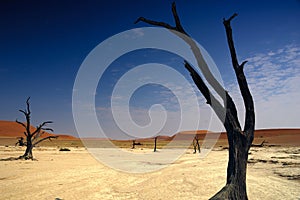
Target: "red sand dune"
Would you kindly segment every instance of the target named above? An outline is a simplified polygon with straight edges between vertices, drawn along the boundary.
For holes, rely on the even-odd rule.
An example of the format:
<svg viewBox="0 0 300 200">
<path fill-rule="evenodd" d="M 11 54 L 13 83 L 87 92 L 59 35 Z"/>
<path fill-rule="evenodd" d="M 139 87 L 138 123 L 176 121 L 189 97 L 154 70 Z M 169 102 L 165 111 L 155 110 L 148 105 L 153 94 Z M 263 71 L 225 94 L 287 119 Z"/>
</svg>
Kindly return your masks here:
<svg viewBox="0 0 300 200">
<path fill-rule="evenodd" d="M 269 143 L 280 144 L 292 144 L 297 146 L 300 145 L 300 129 L 263 129 L 255 131 L 255 138 L 254 143 L 260 142 L 264 140 L 268 141 Z M 11 121 L 0 121 L 0 137 L 15 137 L 13 138 L 24 136 L 23 132 L 25 128 L 15 122 Z M 166 136 L 164 135 L 158 136 L 158 140 L 171 141 L 176 135 L 176 140 L 192 140 L 195 134 L 197 134 L 200 140 L 204 139 L 207 133 L 210 134 L 220 134 L 205 130 L 198 130 L 196 131 L 183 131 L 178 133 L 173 136 Z M 76 140 L 79 138 L 69 135 L 60 135 L 58 139 L 65 140 Z M 225 132 L 222 132 L 218 139 L 227 139 L 227 136 Z M 153 138 L 146 138 L 142 139 L 137 139 L 137 141 L 142 141 L 153 140 Z M 53 135 L 57 135 L 59 134 L 54 134 L 46 132 L 42 137 Z M 31 127 L 32 132 L 34 129 L 34 127 Z"/>
<path fill-rule="evenodd" d="M 263 129 L 255 130 L 254 137 L 257 138 L 275 137 L 280 136 L 299 136 L 300 138 L 300 129 L 287 129 L 281 128 L 283 129 Z M 176 134 L 177 137 L 183 139 L 193 137 L 196 133 L 200 139 L 203 139 L 205 137 L 206 133 L 211 134 L 220 134 L 219 132 L 213 132 L 205 130 L 199 130 L 197 131 L 183 131 Z M 222 139 L 226 139 L 227 137 L 227 136 L 226 132 L 221 132 L 221 134 L 219 138 Z"/>
<path fill-rule="evenodd" d="M 15 122 L 11 121 L 0 121 L 0 137 L 15 137 L 13 138 L 20 137 L 24 137 L 24 127 L 23 127 Z M 68 135 L 54 134 L 46 132 L 40 137 L 43 138 L 49 136 L 59 136 L 58 139 L 68 139 L 72 140 L 77 139 L 76 137 Z M 31 127 L 31 131 L 34 131 L 35 129 L 32 125 Z"/>
<path fill-rule="evenodd" d="M 173 136 L 172 135 L 172 139 L 176 137 L 176 140 L 192 140 L 195 136 L 196 134 L 201 141 L 202 138 L 203 140 L 207 133 L 208 134 L 217 134 L 219 133 L 215 133 L 207 130 L 194 130 L 196 131 L 190 130 L 192 131 L 183 131 L 178 133 Z"/>
<path fill-rule="evenodd" d="M 281 145 L 296 146 L 300 146 L 300 129 L 261 129 L 255 131 L 253 144 L 259 144 L 263 141 L 264 141 L 270 144 Z M 206 134 L 215 134 L 219 135 L 219 139 L 227 141 L 227 136 L 226 132 L 222 132 L 221 134 L 217 132 L 213 132 L 205 130 L 198 130 L 196 131 L 183 131 L 178 133 L 171 137 L 166 136 L 162 136 L 167 140 L 173 140 L 175 136 L 177 141 L 178 140 L 193 140 L 193 139 L 196 133 L 197 135 L 200 140 L 204 140 L 206 136 Z"/>
<path fill-rule="evenodd" d="M 261 129 L 255 131 L 253 144 L 259 144 L 263 141 L 264 141 L 270 144 L 282 145 L 286 145 L 299 146 L 300 144 L 300 129 Z M 218 132 L 213 132 L 205 130 L 198 130 L 196 131 L 183 131 L 176 134 L 172 136 L 166 136 L 164 135 L 158 136 L 158 140 L 161 141 L 170 141 L 174 139 L 176 136 L 176 140 L 188 140 L 192 141 L 196 133 L 200 140 L 204 140 L 206 136 L 206 134 L 217 134 L 216 137 L 219 135 L 219 139 L 227 141 L 227 136 L 226 132 L 221 132 L 221 134 Z M 155 138 L 142 138 L 140 139 L 136 139 L 137 142 L 145 142 L 151 140 L 151 141 Z M 131 141 L 129 140 L 121 140 L 124 141 Z"/>
</svg>

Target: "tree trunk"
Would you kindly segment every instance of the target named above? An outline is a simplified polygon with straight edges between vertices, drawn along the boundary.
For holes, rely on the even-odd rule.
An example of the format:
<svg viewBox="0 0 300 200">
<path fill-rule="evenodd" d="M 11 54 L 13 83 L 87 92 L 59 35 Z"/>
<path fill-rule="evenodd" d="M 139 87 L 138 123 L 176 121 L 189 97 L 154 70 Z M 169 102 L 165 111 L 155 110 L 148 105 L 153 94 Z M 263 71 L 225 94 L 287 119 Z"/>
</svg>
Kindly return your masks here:
<svg viewBox="0 0 300 200">
<path fill-rule="evenodd" d="M 196 135 L 193 140 L 194 153 L 193 151 L 194 155 L 197 151 L 197 148 L 199 153 L 201 152 L 199 141 L 199 140 L 198 136 Z"/>
<path fill-rule="evenodd" d="M 27 160 L 29 159 L 33 160 L 33 156 L 32 151 L 33 148 L 32 139 L 31 137 L 27 137 L 26 149 L 24 155 L 23 154 L 20 158 Z"/>
<path fill-rule="evenodd" d="M 154 140 L 154 152 L 156 152 L 157 146 L 157 137 L 155 137 Z"/>
<path fill-rule="evenodd" d="M 229 145 L 229 157 L 227 171 L 227 181 L 225 186 L 216 194 L 210 200 L 237 199 L 241 199 L 246 200 L 248 199 L 247 195 L 246 184 L 246 176 L 247 166 L 248 154 L 250 147 L 248 139 L 243 135 L 233 130 L 227 130 L 228 139 Z"/>
<path fill-rule="evenodd" d="M 200 149 L 199 138 L 196 138 L 196 144 L 198 151 L 199 154 L 201 151 Z"/>
</svg>

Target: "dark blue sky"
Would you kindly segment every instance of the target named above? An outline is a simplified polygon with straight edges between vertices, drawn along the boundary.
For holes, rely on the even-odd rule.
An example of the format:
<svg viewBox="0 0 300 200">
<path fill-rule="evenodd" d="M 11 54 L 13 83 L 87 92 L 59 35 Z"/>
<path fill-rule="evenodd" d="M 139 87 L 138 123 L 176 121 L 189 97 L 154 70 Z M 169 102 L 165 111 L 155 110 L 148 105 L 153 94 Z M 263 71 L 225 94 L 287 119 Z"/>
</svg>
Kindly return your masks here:
<svg viewBox="0 0 300 200">
<path fill-rule="evenodd" d="M 25 99 L 30 95 L 33 114 L 33 122 L 38 123 L 45 120 L 53 120 L 55 132 L 76 134 L 72 116 L 72 94 L 74 81 L 78 70 L 82 62 L 92 49 L 107 38 L 118 33 L 129 29 L 148 26 L 144 23 L 134 24 L 133 22 L 140 16 L 173 24 L 171 9 L 171 1 L 140 1 L 135 0 L 119 1 L 114 0 L 106 1 L 68 1 L 64 0 L 46 1 L 26 1 L 6 0 L 0 2 L 0 87 L 1 93 L 0 120 L 9 120 L 22 119 L 22 115 L 17 110 L 25 107 Z M 299 59 L 299 50 L 300 32 L 299 28 L 300 10 L 300 1 L 296 0 L 281 1 L 277 0 L 267 1 L 241 1 L 235 0 L 226 2 L 217 0 L 185 1 L 176 1 L 178 11 L 185 30 L 207 50 L 216 63 L 225 83 L 231 84 L 234 79 L 222 21 L 222 17 L 228 17 L 236 12 L 240 15 L 233 21 L 234 37 L 240 59 L 250 58 L 256 63 L 255 56 L 260 55 L 267 55 L 271 52 L 277 52 L 281 49 L 290 50 L 296 47 L 296 56 L 292 60 Z M 292 123 L 272 124 L 272 121 L 280 121 L 280 119 L 274 119 L 267 123 L 260 123 L 259 128 L 284 126 L 296 127 L 299 120 Z M 110 92 L 106 91 L 105 95 L 97 93 L 97 99 L 105 98 Z M 299 68 L 299 63 L 295 62 L 294 68 Z M 284 71 L 286 66 L 282 65 L 279 69 Z M 173 66 L 180 70 L 181 64 Z M 128 58 L 128 63 L 135 63 Z M 182 66 L 182 73 L 187 74 Z M 298 70 L 295 77 L 291 77 L 297 80 Z M 283 84 L 284 88 L 289 87 Z M 280 104 L 276 102 L 274 106 Z M 266 115 L 263 119 L 268 119 Z M 291 80 L 284 77 L 285 80 Z"/>
</svg>

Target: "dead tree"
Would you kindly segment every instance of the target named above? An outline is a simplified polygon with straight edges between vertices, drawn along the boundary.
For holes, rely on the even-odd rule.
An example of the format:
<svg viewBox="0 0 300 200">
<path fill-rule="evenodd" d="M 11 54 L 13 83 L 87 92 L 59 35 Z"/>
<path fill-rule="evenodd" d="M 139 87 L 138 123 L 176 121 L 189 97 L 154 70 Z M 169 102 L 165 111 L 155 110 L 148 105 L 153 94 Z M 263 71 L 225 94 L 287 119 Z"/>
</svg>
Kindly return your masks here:
<svg viewBox="0 0 300 200">
<path fill-rule="evenodd" d="M 157 142 L 158 136 L 157 136 L 155 137 L 154 138 L 154 152 L 156 152 L 157 148 Z"/>
<path fill-rule="evenodd" d="M 15 145 L 15 146 L 19 145 L 17 146 L 24 146 L 27 144 L 24 142 L 24 138 L 23 137 L 19 137 L 17 138 L 18 140 Z"/>
<path fill-rule="evenodd" d="M 27 108 L 23 110 L 18 110 L 22 113 L 23 113 L 26 119 L 26 123 L 21 122 L 17 120 L 15 121 L 19 124 L 22 125 L 25 129 L 24 134 L 26 137 L 26 149 L 24 155 L 20 156 L 19 159 L 33 159 L 32 149 L 38 144 L 48 139 L 51 140 L 52 138 L 56 138 L 59 136 L 48 136 L 44 138 L 40 138 L 45 132 L 43 131 L 53 131 L 53 129 L 45 127 L 46 126 L 51 123 L 54 123 L 51 121 L 47 121 L 42 123 L 36 127 L 34 131 L 31 130 L 31 117 L 30 102 L 29 104 L 30 97 L 29 97 L 26 102 Z"/>
<path fill-rule="evenodd" d="M 242 130 L 238 117 L 236 106 L 233 100 L 227 91 L 222 87 L 211 73 L 205 62 L 200 62 L 203 61 L 201 52 L 193 40 L 188 35 L 183 28 L 176 10 L 176 6 L 174 2 L 172 5 L 172 11 L 175 22 L 175 26 L 172 26 L 164 22 L 160 22 L 147 19 L 143 17 L 138 18 L 135 24 L 141 21 L 149 24 L 166 28 L 183 39 L 190 47 L 197 61 L 197 65 L 202 71 L 205 78 L 212 87 L 221 98 L 223 102 L 223 104 L 213 95 L 201 77 L 191 65 L 191 64 L 185 61 L 185 67 L 189 72 L 194 82 L 207 101 L 223 124 L 226 130 L 229 146 L 229 158 L 227 170 L 227 178 L 226 185 L 210 199 L 214 200 L 219 199 L 238 199 L 247 200 L 246 183 L 246 172 L 248 156 L 248 152 L 252 143 L 254 135 L 255 119 L 254 104 L 243 69 L 247 61 L 245 61 L 240 65 L 238 61 L 234 45 L 232 34 L 231 20 L 238 15 L 236 13 L 228 19 L 223 19 L 223 23 L 226 31 L 227 40 L 231 56 L 232 63 L 244 104 L 245 110 L 245 124 Z"/>
<path fill-rule="evenodd" d="M 199 142 L 199 138 L 197 134 L 196 134 L 193 140 L 194 153 L 193 151 L 194 155 L 197 151 L 197 149 L 199 154 L 201 151 Z"/>
<path fill-rule="evenodd" d="M 134 140 L 132 140 L 132 149 L 134 149 L 136 145 L 142 145 L 142 143 L 138 142 L 137 142 Z"/>
</svg>

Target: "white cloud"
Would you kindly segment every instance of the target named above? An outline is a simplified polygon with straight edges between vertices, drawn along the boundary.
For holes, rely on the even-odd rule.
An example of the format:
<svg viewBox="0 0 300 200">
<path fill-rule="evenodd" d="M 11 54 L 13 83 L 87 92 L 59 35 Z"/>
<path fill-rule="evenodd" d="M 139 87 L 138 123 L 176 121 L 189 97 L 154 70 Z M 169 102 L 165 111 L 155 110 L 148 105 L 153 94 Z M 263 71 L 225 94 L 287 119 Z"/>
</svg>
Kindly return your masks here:
<svg viewBox="0 0 300 200">
<path fill-rule="evenodd" d="M 266 52 L 258 53 L 246 59 L 248 62 L 245 67 L 245 73 L 255 102 L 256 116 L 256 128 L 272 128 L 299 127 L 300 123 L 299 113 L 300 109 L 300 95 L 299 91 L 300 87 L 300 47 L 293 45 L 289 45 L 282 48 Z M 205 104 L 205 100 L 194 84 L 188 86 L 185 86 L 175 81 L 170 81 L 163 84 L 175 94 L 180 94 L 181 98 L 181 105 L 188 114 L 185 117 L 186 122 L 193 122 L 195 118 L 200 113 L 199 129 L 207 129 L 215 131 L 222 131 L 222 125 L 214 113 L 209 106 Z M 187 123 L 180 129 L 178 129 L 181 118 L 181 111 L 178 105 L 178 101 L 176 96 L 170 94 L 170 92 L 165 90 L 158 90 L 154 92 L 159 94 L 161 103 L 170 109 L 166 110 L 167 116 L 167 120 L 164 127 L 161 127 L 161 123 L 153 124 L 155 130 L 162 128 L 161 134 L 172 134 L 178 131 L 185 130 L 191 130 L 194 125 Z M 160 109 L 152 109 L 150 113 L 148 109 L 132 107 L 130 108 L 132 120 L 138 125 L 143 126 L 151 124 L 151 117 L 154 119 L 161 119 L 164 111 Z M 112 116 L 110 107 L 97 107 L 97 112 L 102 125 L 104 125 L 109 133 L 109 137 L 118 137 L 119 133 L 122 132 L 116 124 Z M 240 121 L 243 122 L 244 118 L 244 114 L 243 103 L 236 81 L 228 84 L 228 90 L 233 97 L 238 107 Z M 130 127 L 129 123 L 133 123 L 126 114 L 127 110 L 127 105 L 119 104 L 117 109 L 120 115 L 124 113 L 124 118 L 120 117 L 121 121 L 125 122 L 126 126 Z M 144 133 L 137 133 L 141 136 L 150 136 L 154 133 L 146 132 Z M 198 104 L 193 104 L 193 91 L 197 98 Z M 121 94 L 113 97 L 116 101 L 124 98 Z M 192 86 L 193 90 L 189 90 L 185 87 L 191 87 Z M 142 77 L 147 79 L 149 77 Z"/>
<path fill-rule="evenodd" d="M 300 98 L 300 47 L 295 45 L 288 45 L 283 48 L 253 55 L 253 56 L 245 59 L 249 61 L 245 66 L 245 73 L 255 102 L 256 114 L 256 128 L 272 128 L 295 127 L 300 127 L 300 120 L 299 116 L 300 108 L 299 102 Z M 236 82 L 235 82 L 228 85 L 230 93 L 234 98 L 239 109 L 239 116 L 242 122 L 244 119 L 243 104 L 240 93 L 238 90 Z"/>
</svg>

